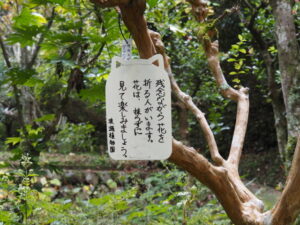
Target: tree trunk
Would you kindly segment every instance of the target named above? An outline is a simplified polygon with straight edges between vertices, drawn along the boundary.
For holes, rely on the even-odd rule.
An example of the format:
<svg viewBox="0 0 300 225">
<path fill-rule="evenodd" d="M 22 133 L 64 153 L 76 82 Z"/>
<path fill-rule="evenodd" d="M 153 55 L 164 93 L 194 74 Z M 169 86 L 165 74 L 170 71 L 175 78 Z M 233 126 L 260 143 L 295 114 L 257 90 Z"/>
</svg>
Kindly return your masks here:
<svg viewBox="0 0 300 225">
<path fill-rule="evenodd" d="M 300 55 L 299 46 L 297 41 L 294 20 L 292 13 L 292 4 L 290 0 L 271 0 L 270 2 L 273 9 L 273 13 L 275 18 L 275 29 L 278 52 L 279 62 L 279 66 L 281 74 L 281 78 L 284 101 L 286 110 L 286 114 L 288 127 L 288 138 L 287 155 L 290 160 L 296 143 L 297 136 L 300 134 Z"/>
<path fill-rule="evenodd" d="M 260 7 L 256 8 L 253 5 L 247 6 L 252 9 L 252 14 L 247 26 L 248 29 L 252 35 L 254 45 L 258 50 L 261 56 L 266 67 L 267 79 L 267 83 L 270 97 L 272 101 L 272 106 L 274 117 L 278 148 L 282 161 L 285 162 L 286 160 L 286 150 L 285 152 L 287 141 L 287 123 L 285 115 L 286 111 L 280 86 L 276 84 L 276 80 L 275 76 L 276 68 L 274 63 L 273 58 L 268 49 L 270 47 L 262 35 L 263 31 L 259 30 L 255 25 L 255 21 L 258 15 L 260 9 L 265 7 L 268 5 L 262 4 Z"/>
</svg>

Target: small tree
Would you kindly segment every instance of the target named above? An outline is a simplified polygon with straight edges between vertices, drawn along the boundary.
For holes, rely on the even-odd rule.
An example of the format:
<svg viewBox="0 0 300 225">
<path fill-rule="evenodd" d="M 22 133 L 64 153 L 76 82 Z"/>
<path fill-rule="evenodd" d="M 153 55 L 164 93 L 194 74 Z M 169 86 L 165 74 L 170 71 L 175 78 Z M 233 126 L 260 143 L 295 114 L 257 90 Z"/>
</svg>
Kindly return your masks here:
<svg viewBox="0 0 300 225">
<path fill-rule="evenodd" d="M 272 210 L 264 211 L 264 207 L 263 202 L 256 197 L 243 183 L 239 175 L 238 169 L 248 122 L 249 104 L 248 89 L 243 87 L 237 90 L 233 88 L 227 83 L 221 68 L 218 56 L 219 51 L 217 40 L 213 41 L 217 32 L 214 26 L 217 21 L 227 14 L 235 10 L 234 9 L 227 11 L 217 19 L 210 21 L 208 19 L 210 9 L 206 2 L 199 0 L 187 0 L 191 5 L 193 14 L 199 25 L 198 37 L 202 44 L 207 57 L 208 63 L 221 94 L 225 97 L 237 103 L 237 111 L 235 128 L 228 158 L 224 159 L 220 154 L 213 134 L 203 112 L 194 104 L 192 98 L 188 95 L 181 91 L 175 80 L 170 66 L 169 59 L 159 33 L 149 30 L 144 15 L 146 4 L 145 0 L 91 0 L 101 7 L 117 7 L 120 11 L 124 22 L 133 37 L 139 52 L 141 58 L 148 58 L 156 54 L 162 54 L 164 58 L 164 66 L 169 75 L 173 93 L 175 94 L 179 101 L 183 103 L 187 109 L 193 113 L 203 132 L 210 151 L 212 162 L 211 162 L 193 148 L 185 146 L 184 144 L 174 139 L 173 142 L 173 152 L 169 160 L 187 171 L 213 191 L 234 224 L 241 225 L 285 225 L 292 224 L 295 220 L 300 211 L 300 137 L 299 137 L 286 185 L 281 197 Z M 299 129 L 290 131 L 294 137 L 299 136 Z M 290 111 L 291 115 L 295 109 L 295 104 L 291 102 Z M 283 93 L 287 98 L 291 98 L 292 91 Z M 283 79 L 287 79 L 290 75 L 283 74 Z M 277 28 L 277 35 L 280 35 L 281 29 Z M 285 4 L 290 4 L 289 0 L 285 0 Z M 279 18 L 276 24 L 280 24 L 281 19 Z M 287 89 L 285 81 L 283 82 L 284 88 Z M 287 55 L 288 49 L 284 49 Z M 277 12 L 275 6 L 275 17 Z M 288 14 L 292 12 L 287 9 Z"/>
</svg>

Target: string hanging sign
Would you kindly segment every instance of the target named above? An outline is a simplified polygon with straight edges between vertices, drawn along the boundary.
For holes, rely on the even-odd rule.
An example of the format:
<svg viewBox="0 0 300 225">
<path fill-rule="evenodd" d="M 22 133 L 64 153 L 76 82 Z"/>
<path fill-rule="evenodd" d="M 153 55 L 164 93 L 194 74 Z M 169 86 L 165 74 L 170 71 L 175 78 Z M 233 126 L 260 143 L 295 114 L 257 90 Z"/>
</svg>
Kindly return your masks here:
<svg viewBox="0 0 300 225">
<path fill-rule="evenodd" d="M 161 160 L 166 159 L 171 155 L 172 149 L 171 103 L 171 92 L 169 78 L 163 67 L 163 57 L 160 55 L 156 55 L 149 59 L 136 59 L 124 60 L 117 56 L 112 59 L 111 71 L 106 84 L 106 109 L 107 129 L 108 149 L 110 157 L 116 160 Z M 158 61 L 158 66 L 153 64 Z"/>
</svg>

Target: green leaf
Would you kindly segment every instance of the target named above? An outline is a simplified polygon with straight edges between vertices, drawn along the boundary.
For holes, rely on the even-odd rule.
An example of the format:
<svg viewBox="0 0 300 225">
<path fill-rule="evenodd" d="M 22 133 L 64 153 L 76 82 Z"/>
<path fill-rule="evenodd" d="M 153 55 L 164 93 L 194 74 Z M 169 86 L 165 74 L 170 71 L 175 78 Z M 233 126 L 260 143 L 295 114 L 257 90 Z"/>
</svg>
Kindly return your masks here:
<svg viewBox="0 0 300 225">
<path fill-rule="evenodd" d="M 240 79 L 236 78 L 231 81 L 238 84 L 240 83 Z"/>
<path fill-rule="evenodd" d="M 14 22 L 13 27 L 16 28 L 21 28 L 31 26 L 35 26 L 39 27 L 44 25 L 47 21 L 45 17 L 42 15 L 36 12 L 30 10 L 29 8 L 25 7 L 24 7 L 21 12 L 19 16 L 14 17 Z"/>
<path fill-rule="evenodd" d="M 107 195 L 101 198 L 94 198 L 89 200 L 89 203 L 93 205 L 97 206 L 105 204 L 111 200 L 113 196 Z"/>
<path fill-rule="evenodd" d="M 234 58 L 230 58 L 226 61 L 231 62 L 235 62 L 237 60 Z"/>
<path fill-rule="evenodd" d="M 240 52 L 246 54 L 246 50 L 244 49 L 239 49 Z"/>
<path fill-rule="evenodd" d="M 16 67 L 14 67 L 7 71 L 6 75 L 10 81 L 14 84 L 18 84 L 22 85 L 23 84 L 27 81 L 34 75 L 36 74 L 36 71 L 32 69 L 23 69 Z"/>
<path fill-rule="evenodd" d="M 14 30 L 15 32 L 8 35 L 7 42 L 8 44 L 12 45 L 16 43 L 20 43 L 21 45 L 21 47 L 29 46 L 33 45 L 36 41 L 35 40 L 35 36 L 44 31 L 42 27 L 34 26 L 25 26 L 21 28 L 15 27 Z"/>
<path fill-rule="evenodd" d="M 43 116 L 36 119 L 34 120 L 37 122 L 51 121 L 54 120 L 55 116 L 54 114 L 45 114 L 47 115 L 43 115 Z"/>
<path fill-rule="evenodd" d="M 239 49 L 240 46 L 235 44 L 231 46 L 233 47 L 231 48 L 235 49 Z"/>
<path fill-rule="evenodd" d="M 158 0 L 148 0 L 147 2 L 150 8 L 152 8 L 157 4 Z"/>
<path fill-rule="evenodd" d="M 240 70 L 243 64 L 243 61 L 241 60 L 240 59 L 238 63 L 234 63 L 234 67 L 236 70 Z"/>
<path fill-rule="evenodd" d="M 245 40 L 241 34 L 240 35 L 239 33 L 238 38 L 240 41 L 245 41 Z"/>
<path fill-rule="evenodd" d="M 238 73 L 234 71 L 233 71 L 228 74 L 230 75 L 236 75 Z"/>
<path fill-rule="evenodd" d="M 15 145 L 19 143 L 23 140 L 21 137 L 8 137 L 5 142 L 6 144 L 10 144 Z"/>
<path fill-rule="evenodd" d="M 60 6 L 64 5 L 65 0 L 31 0 L 30 3 L 41 5 L 45 5 L 50 3 L 54 4 L 52 3 L 60 5 L 62 5 Z"/>
<path fill-rule="evenodd" d="M 79 95 L 85 100 L 87 100 L 91 102 L 92 103 L 94 103 L 99 100 L 101 101 L 105 101 L 105 87 L 104 82 L 101 83 L 92 87 L 88 89 L 83 89 L 81 90 Z"/>
<path fill-rule="evenodd" d="M 14 214 L 11 212 L 1 210 L 0 213 L 0 220 L 3 224 L 4 221 L 4 224 L 13 224 L 14 220 L 13 222 L 14 218 L 16 218 L 15 214 Z"/>
</svg>

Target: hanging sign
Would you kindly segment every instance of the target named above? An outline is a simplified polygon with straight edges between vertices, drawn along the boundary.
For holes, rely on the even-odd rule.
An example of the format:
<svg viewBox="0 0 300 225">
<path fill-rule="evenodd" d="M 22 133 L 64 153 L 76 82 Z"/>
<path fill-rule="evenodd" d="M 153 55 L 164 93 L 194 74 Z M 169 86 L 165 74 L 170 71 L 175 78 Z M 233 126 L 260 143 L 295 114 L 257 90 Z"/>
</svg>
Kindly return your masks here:
<svg viewBox="0 0 300 225">
<path fill-rule="evenodd" d="M 161 160 L 166 159 L 171 155 L 172 149 L 171 103 L 171 92 L 169 78 L 163 67 L 163 59 L 161 55 L 156 55 L 147 60 L 141 59 L 124 60 L 119 57 L 114 57 L 112 61 L 112 68 L 106 84 L 106 109 L 107 127 L 108 149 L 111 158 L 117 160 Z M 154 64 L 154 62 L 158 62 L 158 66 Z"/>
</svg>

